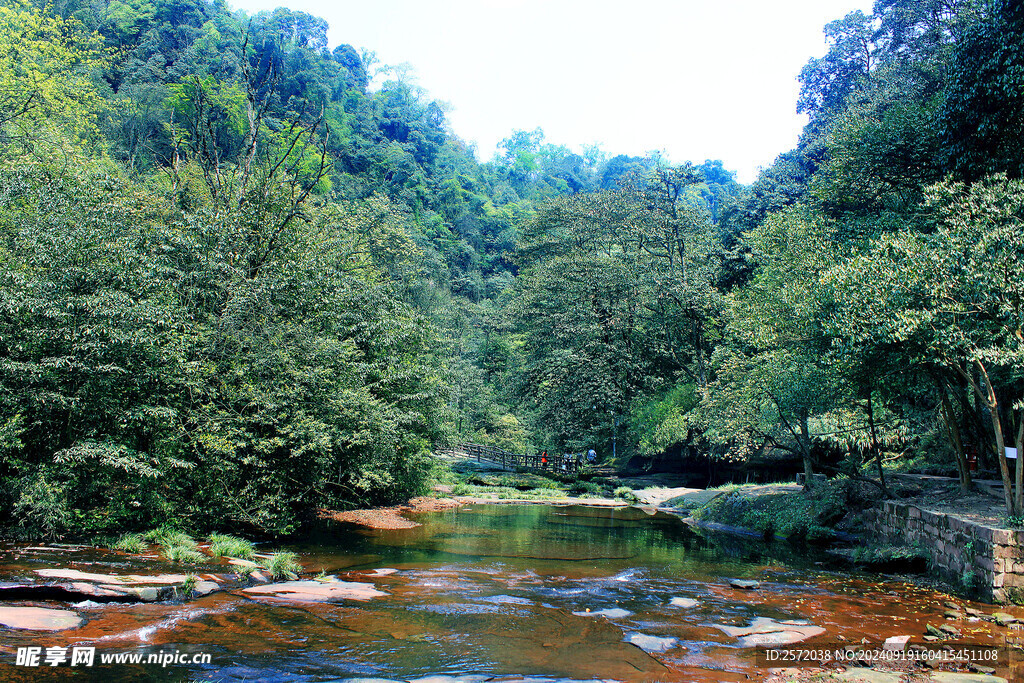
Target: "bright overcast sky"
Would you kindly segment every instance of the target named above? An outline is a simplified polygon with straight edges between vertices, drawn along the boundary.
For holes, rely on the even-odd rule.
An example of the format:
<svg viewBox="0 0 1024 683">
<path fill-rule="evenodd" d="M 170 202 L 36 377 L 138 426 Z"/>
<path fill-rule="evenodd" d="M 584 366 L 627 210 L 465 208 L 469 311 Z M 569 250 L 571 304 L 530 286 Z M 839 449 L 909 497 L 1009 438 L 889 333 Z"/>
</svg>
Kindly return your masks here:
<svg viewBox="0 0 1024 683">
<path fill-rule="evenodd" d="M 322 0 L 233 0 L 233 6 L 251 12 L 283 5 L 322 17 L 330 23 L 330 47 L 346 43 L 375 52 L 383 65 L 409 64 L 429 97 L 448 103 L 451 128 L 461 139 L 476 143 L 478 158 L 490 160 L 498 143 L 516 129 L 542 128 L 547 142 L 576 148 L 595 143 L 610 155 L 661 151 L 673 162 L 720 159 L 747 184 L 779 154 L 794 147 L 806 117 L 795 114 L 799 71 L 808 58 L 825 54 L 824 24 L 858 8 L 870 14 L 872 0 L 537 0 L 361 0 L 357 3 Z"/>
</svg>

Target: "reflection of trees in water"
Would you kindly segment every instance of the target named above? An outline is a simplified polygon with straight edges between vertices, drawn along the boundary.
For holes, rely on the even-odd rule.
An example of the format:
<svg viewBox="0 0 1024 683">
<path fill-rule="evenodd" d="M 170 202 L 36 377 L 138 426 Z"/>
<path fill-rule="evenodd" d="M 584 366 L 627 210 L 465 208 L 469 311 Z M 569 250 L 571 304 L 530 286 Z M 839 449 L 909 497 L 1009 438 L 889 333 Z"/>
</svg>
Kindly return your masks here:
<svg viewBox="0 0 1024 683">
<path fill-rule="evenodd" d="M 694 529 L 675 516 L 663 513 L 649 514 L 637 508 L 606 508 L 579 506 L 558 507 L 543 505 L 477 505 L 456 510 L 425 514 L 415 517 L 423 525 L 412 529 L 385 531 L 357 531 L 334 524 L 320 529 L 316 537 L 310 539 L 319 554 L 377 554 L 381 564 L 432 562 L 449 560 L 462 562 L 474 558 L 499 558 L 505 561 L 520 560 L 523 567 L 553 568 L 540 563 L 609 563 L 605 570 L 615 572 L 628 565 L 664 566 L 701 575 L 727 574 L 737 571 L 714 566 L 719 563 L 778 564 L 807 568 L 823 553 L 783 542 L 765 543 L 758 539 Z"/>
</svg>

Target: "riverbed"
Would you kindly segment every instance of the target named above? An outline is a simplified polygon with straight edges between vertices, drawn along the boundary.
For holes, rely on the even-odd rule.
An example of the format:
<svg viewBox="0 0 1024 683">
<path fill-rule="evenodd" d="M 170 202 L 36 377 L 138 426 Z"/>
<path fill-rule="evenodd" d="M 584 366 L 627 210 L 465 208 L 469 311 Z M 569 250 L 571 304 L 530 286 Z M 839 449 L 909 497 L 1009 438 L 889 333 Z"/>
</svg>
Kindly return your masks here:
<svg viewBox="0 0 1024 683">
<path fill-rule="evenodd" d="M 826 555 L 783 543 L 769 544 L 695 531 L 674 516 L 632 508 L 526 505 L 472 505 L 457 509 L 416 515 L 415 529 L 371 530 L 327 521 L 301 543 L 292 544 L 308 574 L 372 585 L 373 598 L 319 602 L 226 589 L 186 601 L 47 604 L 72 610 L 84 620 L 78 627 L 52 632 L 0 631 L 0 675 L 5 680 L 411 681 L 419 679 L 476 681 L 491 680 L 740 681 L 762 676 L 766 666 L 756 660 L 761 643 L 800 641 L 804 644 L 878 643 L 896 635 L 921 643 L 928 624 L 942 625 L 950 596 L 902 581 L 847 573 L 831 566 Z M 18 647 L 95 648 L 95 665 L 17 666 Z M 7 546 L 0 556 L 0 579 L 8 584 L 38 581 L 38 570 L 59 560 Z M 123 572 L 137 568 L 138 561 L 119 552 L 68 550 L 60 563 L 86 572 Z M 175 664 L 100 664 L 99 655 L 112 653 L 179 654 L 177 661 L 207 654 L 209 662 Z M 1005 634 L 984 620 L 958 622 L 962 642 L 1001 646 Z"/>
</svg>

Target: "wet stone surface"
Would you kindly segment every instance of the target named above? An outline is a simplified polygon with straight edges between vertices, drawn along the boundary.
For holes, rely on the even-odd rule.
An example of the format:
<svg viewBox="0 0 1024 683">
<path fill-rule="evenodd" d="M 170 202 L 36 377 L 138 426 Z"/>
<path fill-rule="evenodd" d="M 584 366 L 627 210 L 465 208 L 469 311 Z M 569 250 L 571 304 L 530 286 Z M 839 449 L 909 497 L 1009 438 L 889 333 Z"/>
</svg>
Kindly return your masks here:
<svg viewBox="0 0 1024 683">
<path fill-rule="evenodd" d="M 68 610 L 33 607 L 11 606 L 0 606 L 0 624 L 7 628 L 38 631 L 56 631 L 73 628 L 82 624 L 83 620 L 77 613 Z"/>
<path fill-rule="evenodd" d="M 672 516 L 628 509 L 549 508 L 536 506 L 475 506 L 416 517 L 421 526 L 392 530 L 358 530 L 334 524 L 289 549 L 298 552 L 308 572 L 301 580 L 251 587 L 220 583 L 224 589 L 183 601 L 102 603 L 56 596 L 5 600 L 0 583 L 0 600 L 11 606 L 66 610 L 81 618 L 77 625 L 59 631 L 0 630 L 0 657 L 10 655 L 17 646 L 92 645 L 99 650 L 156 652 L 168 648 L 213 652 L 212 664 L 168 668 L 167 675 L 184 680 L 302 682 L 347 680 L 452 683 L 534 681 L 538 683 L 597 680 L 711 683 L 757 680 L 756 648 L 762 642 L 857 643 L 911 634 L 910 644 L 923 642 L 926 623 L 941 624 L 949 596 L 905 583 L 829 572 L 814 564 L 819 558 L 785 544 L 769 545 L 694 531 Z M 70 584 L 160 589 L 174 586 L 151 578 L 180 573 L 158 562 L 85 549 L 35 551 L 0 545 L 0 582 Z M 992 620 L 955 621 L 963 637 L 943 642 L 1001 643 L 1008 630 Z M 961 601 L 964 613 L 992 614 L 992 607 Z M 200 571 L 196 588 L 211 589 L 217 576 Z M 118 676 L 142 680 L 146 670 L 126 666 Z M 760 589 L 736 588 L 731 582 L 737 577 L 759 582 Z M 81 574 L 40 575 L 40 569 L 73 570 Z M 335 581 L 310 580 L 320 571 L 336 575 Z M 76 679 L 109 682 L 109 673 L 94 678 L 76 673 Z M 1010 608 L 1002 610 L 1017 619 L 1024 611 Z M 105 577 L 89 582 L 82 573 Z M 227 560 L 218 572 L 233 571 Z"/>
<path fill-rule="evenodd" d="M 367 601 L 387 594 L 374 588 L 372 584 L 342 581 L 332 579 L 323 581 L 314 580 L 306 581 L 298 580 L 245 588 L 241 592 L 251 597 L 304 602 L 328 602 L 342 600 Z"/>
</svg>

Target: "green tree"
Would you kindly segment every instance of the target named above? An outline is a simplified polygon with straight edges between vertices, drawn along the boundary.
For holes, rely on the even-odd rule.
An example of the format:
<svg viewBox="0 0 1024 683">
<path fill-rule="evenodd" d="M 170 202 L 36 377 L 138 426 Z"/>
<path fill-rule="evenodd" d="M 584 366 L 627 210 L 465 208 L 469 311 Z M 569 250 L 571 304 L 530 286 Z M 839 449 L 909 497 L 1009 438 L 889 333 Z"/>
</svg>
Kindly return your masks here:
<svg viewBox="0 0 1024 683">
<path fill-rule="evenodd" d="M 1019 461 L 1012 480 L 1003 446 L 1012 443 L 1021 448 L 1024 423 L 1019 412 L 1022 387 L 1022 277 L 1021 221 L 1024 216 L 1024 185 L 998 176 L 970 186 L 945 182 L 929 190 L 929 206 L 937 226 L 933 234 L 905 231 L 879 239 L 872 249 L 838 268 L 834 276 L 839 303 L 837 324 L 852 341 L 889 347 L 891 353 L 904 352 L 908 363 L 921 364 L 960 378 L 987 412 L 993 447 L 1003 481 L 1007 514 L 1018 514 L 1022 506 L 1021 469 Z M 947 426 L 953 419 L 951 403 L 945 394 L 939 399 Z M 962 444 L 954 444 L 963 470 Z"/>
<path fill-rule="evenodd" d="M 818 221 L 794 210 L 770 216 L 760 227 L 744 236 L 755 261 L 754 275 L 746 287 L 731 295 L 725 339 L 716 351 L 714 362 L 717 378 L 702 391 L 700 413 L 707 437 L 732 456 L 743 457 L 752 451 L 767 446 L 792 452 L 802 458 L 807 487 L 813 482 L 815 440 L 822 435 L 814 431 L 814 420 L 830 410 L 842 396 L 842 374 L 824 356 L 829 344 L 822 325 L 823 311 L 828 305 L 830 293 L 819 285 L 819 277 L 833 265 L 834 255 L 827 229 Z"/>
</svg>

